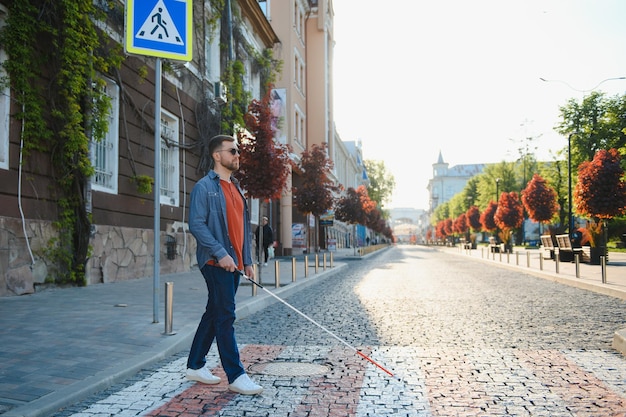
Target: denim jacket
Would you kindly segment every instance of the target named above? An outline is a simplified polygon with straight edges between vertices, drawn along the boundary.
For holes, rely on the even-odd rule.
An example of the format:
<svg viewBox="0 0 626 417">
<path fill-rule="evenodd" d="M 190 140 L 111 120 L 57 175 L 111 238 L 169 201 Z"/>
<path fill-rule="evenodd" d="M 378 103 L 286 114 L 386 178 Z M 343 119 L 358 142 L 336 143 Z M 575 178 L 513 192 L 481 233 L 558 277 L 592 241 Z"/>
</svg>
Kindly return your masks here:
<svg viewBox="0 0 626 417">
<path fill-rule="evenodd" d="M 199 268 L 203 267 L 209 260 L 217 261 L 228 254 L 233 258 L 237 265 L 238 261 L 228 233 L 226 210 L 226 200 L 220 184 L 220 178 L 215 171 L 211 170 L 208 174 L 198 181 L 193 188 L 191 195 L 189 219 L 189 228 L 197 242 L 197 248 L 196 255 Z M 247 202 L 237 180 L 232 177 L 230 178 L 237 187 L 244 201 L 244 241 L 242 252 L 244 266 L 252 265 L 251 246 L 252 238 L 250 221 Z"/>
</svg>

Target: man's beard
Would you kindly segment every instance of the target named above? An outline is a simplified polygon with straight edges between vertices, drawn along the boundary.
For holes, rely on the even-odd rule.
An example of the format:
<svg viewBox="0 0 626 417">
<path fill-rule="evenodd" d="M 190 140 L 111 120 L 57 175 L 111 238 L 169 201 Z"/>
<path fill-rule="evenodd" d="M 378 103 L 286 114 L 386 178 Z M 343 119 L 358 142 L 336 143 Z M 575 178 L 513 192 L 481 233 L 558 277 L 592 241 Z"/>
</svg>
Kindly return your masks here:
<svg viewBox="0 0 626 417">
<path fill-rule="evenodd" d="M 240 166 L 239 160 L 235 159 L 234 158 L 231 162 L 227 163 L 222 163 L 223 166 L 233 172 L 237 171 L 239 168 L 239 164 Z"/>
</svg>

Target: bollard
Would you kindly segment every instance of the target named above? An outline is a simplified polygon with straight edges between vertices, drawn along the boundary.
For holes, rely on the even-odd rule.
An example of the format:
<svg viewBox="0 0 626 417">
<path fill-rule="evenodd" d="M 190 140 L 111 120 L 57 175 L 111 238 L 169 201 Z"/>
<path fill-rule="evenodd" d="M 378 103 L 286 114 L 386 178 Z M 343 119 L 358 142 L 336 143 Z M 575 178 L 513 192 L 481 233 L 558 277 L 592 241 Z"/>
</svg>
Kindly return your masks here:
<svg viewBox="0 0 626 417">
<path fill-rule="evenodd" d="M 539 259 L 540 263 L 540 269 L 542 272 L 543 268 L 543 255 L 540 253 Z"/>
<path fill-rule="evenodd" d="M 574 253 L 575 263 L 576 278 L 580 278 L 580 256 L 577 252 L 575 255 Z"/>
<path fill-rule="evenodd" d="M 606 270 L 606 256 L 602 255 L 603 256 L 600 256 L 601 265 L 601 269 L 602 283 L 605 284 L 607 283 Z"/>
<path fill-rule="evenodd" d="M 275 287 L 278 288 L 280 287 L 280 261 L 276 260 L 275 263 Z"/>
<path fill-rule="evenodd" d="M 555 253 L 555 266 L 556 272 L 558 275 L 559 271 L 559 265 L 560 261 L 559 256 L 558 257 Z"/>
<path fill-rule="evenodd" d="M 305 278 L 308 277 L 308 255 L 305 255 L 304 258 L 304 276 Z"/>
<path fill-rule="evenodd" d="M 177 333 L 173 331 L 173 290 L 174 282 L 165 282 L 165 324 L 164 335 L 173 335 Z"/>
<path fill-rule="evenodd" d="M 506 252 L 507 264 L 511 263 L 510 262 L 510 253 L 508 251 Z"/>
<path fill-rule="evenodd" d="M 519 266 L 519 252 L 515 252 L 516 258 L 516 265 Z"/>
<path fill-rule="evenodd" d="M 484 247 L 481 247 L 481 258 L 484 258 Z"/>
<path fill-rule="evenodd" d="M 530 268 L 530 252 L 527 251 L 526 253 L 527 263 L 527 268 Z"/>
<path fill-rule="evenodd" d="M 316 253 L 315 256 L 315 274 L 318 274 L 319 266 L 319 254 Z"/>
<path fill-rule="evenodd" d="M 258 282 L 257 264 L 253 264 L 254 277 L 254 281 L 257 282 Z M 257 286 L 253 284 L 252 285 L 252 295 L 253 297 L 257 296 Z"/>
<path fill-rule="evenodd" d="M 292 257 L 292 282 L 296 282 L 296 258 L 294 257 Z"/>
<path fill-rule="evenodd" d="M 334 266 L 334 254 L 332 251 L 330 254 L 330 268 L 333 268 Z"/>
<path fill-rule="evenodd" d="M 499 250 L 499 261 L 502 262 L 502 252 L 503 251 Z"/>
<path fill-rule="evenodd" d="M 327 260 L 327 255 L 325 252 L 323 255 L 323 268 L 324 272 L 326 270 Z"/>
</svg>

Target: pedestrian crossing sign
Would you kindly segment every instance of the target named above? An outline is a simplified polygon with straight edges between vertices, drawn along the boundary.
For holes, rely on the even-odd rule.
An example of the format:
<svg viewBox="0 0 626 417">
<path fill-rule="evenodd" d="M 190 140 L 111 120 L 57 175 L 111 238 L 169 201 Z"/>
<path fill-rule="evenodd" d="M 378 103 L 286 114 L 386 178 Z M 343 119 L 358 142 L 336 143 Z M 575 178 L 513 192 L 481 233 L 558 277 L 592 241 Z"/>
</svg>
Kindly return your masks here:
<svg viewBox="0 0 626 417">
<path fill-rule="evenodd" d="M 185 61 L 192 61 L 192 0 L 127 0 L 125 14 L 125 49 L 128 53 L 166 58 Z"/>
</svg>

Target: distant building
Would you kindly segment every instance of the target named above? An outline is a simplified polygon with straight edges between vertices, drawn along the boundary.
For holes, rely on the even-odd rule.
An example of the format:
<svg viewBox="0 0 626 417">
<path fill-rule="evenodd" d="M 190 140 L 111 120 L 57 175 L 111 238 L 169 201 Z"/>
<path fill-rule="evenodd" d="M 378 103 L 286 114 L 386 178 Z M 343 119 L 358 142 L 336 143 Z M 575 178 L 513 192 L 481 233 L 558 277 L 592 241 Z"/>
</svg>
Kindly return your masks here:
<svg viewBox="0 0 626 417">
<path fill-rule="evenodd" d="M 463 190 L 469 179 L 483 172 L 485 164 L 466 164 L 449 167 L 448 163 L 444 162 L 442 155 L 440 150 L 437 162 L 433 166 L 433 178 L 429 180 L 428 186 L 430 210 L 431 212 L 438 206 L 450 200 L 456 194 Z"/>
<path fill-rule="evenodd" d="M 428 215 L 427 211 L 423 209 L 407 208 L 395 208 L 389 210 L 390 218 L 390 226 L 396 239 L 400 243 L 422 243 L 424 240 L 425 232 L 429 226 L 428 219 Z"/>
</svg>

